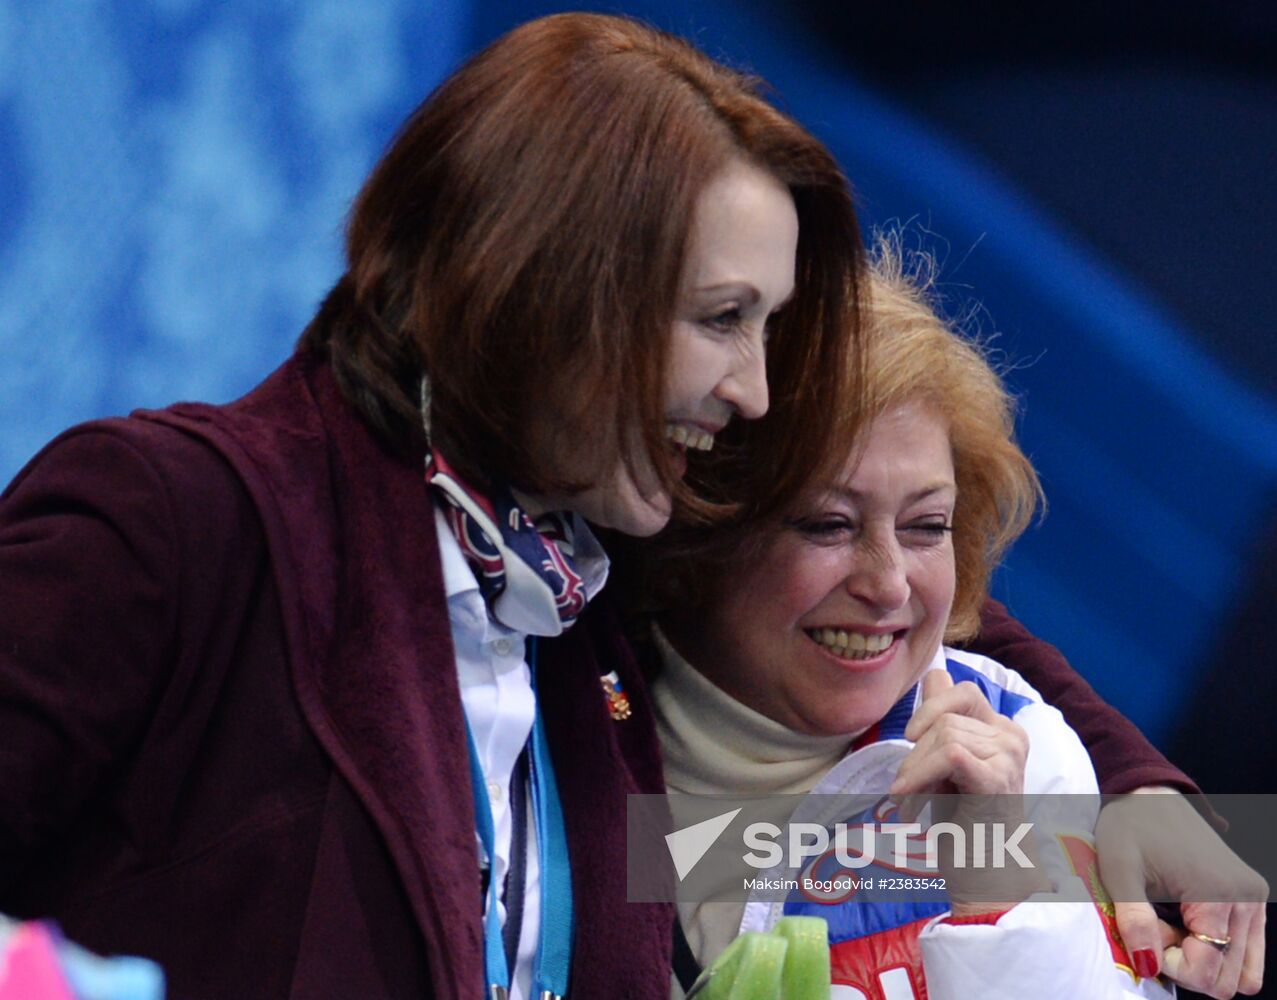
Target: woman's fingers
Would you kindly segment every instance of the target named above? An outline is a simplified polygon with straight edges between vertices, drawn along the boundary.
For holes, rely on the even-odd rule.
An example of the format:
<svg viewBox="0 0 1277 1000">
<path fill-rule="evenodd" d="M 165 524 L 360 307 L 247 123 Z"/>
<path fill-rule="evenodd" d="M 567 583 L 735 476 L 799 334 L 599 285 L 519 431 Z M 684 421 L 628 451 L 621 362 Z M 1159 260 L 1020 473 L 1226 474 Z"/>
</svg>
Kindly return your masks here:
<svg viewBox="0 0 1277 1000">
<path fill-rule="evenodd" d="M 1028 750 L 1027 736 L 1019 725 L 993 712 L 982 692 L 973 684 L 954 685 L 944 671 L 931 671 L 924 679 L 924 700 L 910 727 L 916 744 L 899 769 L 890 791 L 894 797 L 956 791 L 975 794 L 1020 793 L 1023 788 L 1024 767 Z"/>
<path fill-rule="evenodd" d="M 1262 904 L 1237 904 L 1254 908 L 1246 942 L 1239 991 L 1246 995 L 1256 995 L 1262 987 L 1265 959 L 1266 937 L 1266 906 Z"/>
<path fill-rule="evenodd" d="M 919 743 L 923 735 L 942 715 L 955 714 L 990 722 L 998 717 L 979 687 L 969 680 L 955 685 L 947 671 L 942 669 L 928 671 L 923 678 L 921 703 L 905 730 L 905 738 Z"/>
<path fill-rule="evenodd" d="M 932 745 L 915 747 L 902 763 L 889 792 L 894 797 L 928 794 L 941 794 L 959 791 L 959 782 L 971 784 L 973 773 L 981 766 L 982 758 L 977 758 L 970 749 L 958 742 L 938 746 L 931 740 Z"/>
<path fill-rule="evenodd" d="M 1239 992 L 1248 995 L 1257 993 L 1262 982 L 1264 913 L 1262 907 L 1247 903 L 1187 903 L 1181 908 L 1187 931 L 1178 949 L 1168 949 L 1164 962 L 1165 972 L 1182 985 L 1220 1000 L 1235 996 Z M 1213 941 L 1228 941 L 1226 948 Z"/>
</svg>

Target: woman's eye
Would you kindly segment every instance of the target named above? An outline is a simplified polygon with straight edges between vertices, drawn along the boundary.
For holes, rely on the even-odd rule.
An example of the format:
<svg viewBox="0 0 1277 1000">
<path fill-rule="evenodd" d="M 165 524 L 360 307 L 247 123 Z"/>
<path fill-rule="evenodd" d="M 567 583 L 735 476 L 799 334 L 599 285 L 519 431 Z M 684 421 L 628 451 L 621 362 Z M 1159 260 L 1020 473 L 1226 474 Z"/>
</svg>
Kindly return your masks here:
<svg viewBox="0 0 1277 1000">
<path fill-rule="evenodd" d="M 843 516 L 827 517 L 814 516 L 810 517 L 795 518 L 789 522 L 789 526 L 805 537 L 820 542 L 843 541 L 855 531 L 855 524 Z"/>
<path fill-rule="evenodd" d="M 741 327 L 742 315 L 739 307 L 734 306 L 713 315 L 704 321 L 705 325 L 716 332 L 725 333 L 734 332 Z"/>
<path fill-rule="evenodd" d="M 901 529 L 907 536 L 917 542 L 928 544 L 937 544 L 953 531 L 952 525 L 943 520 L 911 522 Z"/>
</svg>

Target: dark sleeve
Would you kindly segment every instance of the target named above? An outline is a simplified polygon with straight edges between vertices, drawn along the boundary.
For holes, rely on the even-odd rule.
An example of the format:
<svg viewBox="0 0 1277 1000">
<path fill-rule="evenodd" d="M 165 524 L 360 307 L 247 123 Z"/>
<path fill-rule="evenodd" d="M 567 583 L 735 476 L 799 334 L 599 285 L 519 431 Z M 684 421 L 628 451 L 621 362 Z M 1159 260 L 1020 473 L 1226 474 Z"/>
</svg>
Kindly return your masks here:
<svg viewBox="0 0 1277 1000">
<path fill-rule="evenodd" d="M 1168 762 L 1126 717 L 1103 701 L 1089 684 L 1073 670 L 1059 650 L 1034 636 L 998 602 L 989 599 L 982 610 L 980 634 L 965 646 L 971 651 L 990 657 L 1017 671 L 1060 711 L 1087 747 L 1103 793 L 1122 794 L 1147 785 L 1168 785 L 1190 794 L 1201 791 L 1191 779 Z"/>
<path fill-rule="evenodd" d="M 72 430 L 49 446 L 15 480 L 0 500 L 0 889 L 13 879 L 30 853 L 51 838 L 73 835 L 76 816 L 105 776 L 129 757 L 160 691 L 175 628 L 177 556 L 171 500 L 162 477 L 131 438 L 103 424 Z"/>
</svg>

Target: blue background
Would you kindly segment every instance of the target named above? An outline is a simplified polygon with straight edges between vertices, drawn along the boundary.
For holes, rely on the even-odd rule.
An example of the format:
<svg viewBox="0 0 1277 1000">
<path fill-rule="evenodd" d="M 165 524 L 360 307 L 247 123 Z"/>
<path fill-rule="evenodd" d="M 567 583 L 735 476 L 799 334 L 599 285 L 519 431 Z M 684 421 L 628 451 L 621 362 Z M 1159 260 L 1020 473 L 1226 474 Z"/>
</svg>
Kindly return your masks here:
<svg viewBox="0 0 1277 1000">
<path fill-rule="evenodd" d="M 904 7 L 916 20 L 867 11 L 862 32 L 842 4 L 786 15 L 779 4 L 635 2 L 622 9 L 693 38 L 711 53 L 762 73 L 788 108 L 832 146 L 857 188 L 864 226 L 906 221 L 910 241 L 938 253 L 953 310 L 970 311 L 1015 368 L 1010 379 L 1024 399 L 1023 440 L 1042 473 L 1052 507 L 1000 573 L 996 590 L 1033 629 L 1060 645 L 1098 688 L 1165 747 L 1224 742 L 1228 712 L 1203 727 L 1201 705 L 1221 676 L 1256 677 L 1255 701 L 1271 688 L 1260 630 L 1268 619 L 1263 567 L 1274 560 L 1273 499 L 1277 478 L 1277 358 L 1267 320 L 1277 284 L 1271 249 L 1274 87 L 1252 51 L 1272 41 L 1271 25 L 1242 25 L 1204 56 L 1199 49 L 1224 31 L 1188 22 L 1132 58 L 1133 26 L 1091 18 L 1096 34 L 1077 52 L 1079 33 L 1011 25 L 1004 46 L 990 27 L 928 19 L 927 7 Z M 223 402 L 246 391 L 283 358 L 340 270 L 340 229 L 352 196 L 401 119 L 468 51 L 514 24 L 555 6 L 486 2 L 172 0 L 0 2 L 0 479 L 7 480 L 50 437 L 72 422 L 189 397 Z M 1251 652 L 1224 655 L 1239 635 Z"/>
</svg>

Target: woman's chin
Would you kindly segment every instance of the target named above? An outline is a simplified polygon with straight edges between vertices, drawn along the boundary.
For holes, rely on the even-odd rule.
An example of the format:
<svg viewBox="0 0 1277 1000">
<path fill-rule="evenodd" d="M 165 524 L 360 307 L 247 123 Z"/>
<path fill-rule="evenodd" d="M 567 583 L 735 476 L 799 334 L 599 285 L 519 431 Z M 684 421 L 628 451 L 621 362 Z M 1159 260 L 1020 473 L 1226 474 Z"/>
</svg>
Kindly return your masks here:
<svg viewBox="0 0 1277 1000">
<path fill-rule="evenodd" d="M 820 712 L 809 717 L 806 731 L 813 736 L 840 736 L 852 741 L 884 719 L 903 693 L 894 689 L 888 691 L 866 691 L 853 698 L 831 696 L 820 708 Z"/>
<path fill-rule="evenodd" d="M 668 495 L 662 493 L 658 497 L 648 498 L 632 495 L 621 498 L 601 511 L 598 518 L 593 518 L 587 513 L 583 516 L 600 526 L 634 537 L 651 537 L 660 532 L 670 521 L 672 510 L 672 503 Z"/>
<path fill-rule="evenodd" d="M 908 662 L 911 658 L 907 645 L 899 638 L 883 651 L 872 656 L 853 657 L 840 655 L 808 637 L 806 648 L 823 665 L 820 674 L 828 680 L 822 687 L 821 698 L 809 705 L 811 712 L 805 713 L 800 731 L 815 736 L 843 736 L 853 739 L 880 721 L 914 682 L 920 670 L 914 671 Z M 831 675 L 830 666 L 838 672 Z"/>
<path fill-rule="evenodd" d="M 629 536 L 642 538 L 651 537 L 663 530 L 670 520 L 670 513 L 658 514 L 636 519 L 627 525 L 617 527 L 616 529 Z"/>
</svg>

